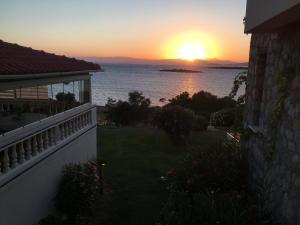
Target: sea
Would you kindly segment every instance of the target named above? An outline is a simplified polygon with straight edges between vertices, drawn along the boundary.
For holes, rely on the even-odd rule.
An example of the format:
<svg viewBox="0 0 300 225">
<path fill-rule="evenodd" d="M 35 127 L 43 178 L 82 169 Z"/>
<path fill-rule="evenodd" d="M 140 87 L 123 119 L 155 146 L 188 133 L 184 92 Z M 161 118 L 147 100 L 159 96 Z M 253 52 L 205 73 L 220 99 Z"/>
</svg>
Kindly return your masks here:
<svg viewBox="0 0 300 225">
<path fill-rule="evenodd" d="M 232 88 L 234 79 L 236 75 L 245 70 L 235 69 L 219 69 L 196 65 L 152 65 L 130 64 L 101 64 L 101 66 L 104 70 L 104 72 L 96 72 L 92 77 L 92 102 L 97 105 L 104 106 L 107 102 L 108 98 L 112 98 L 116 100 L 128 100 L 128 92 L 135 91 L 142 92 L 146 97 L 150 98 L 152 106 L 160 106 L 166 104 L 168 100 L 185 91 L 191 95 L 202 90 L 207 91 L 219 97 L 227 96 Z M 167 72 L 162 72 L 163 69 L 184 69 L 201 71 L 201 73 Z M 242 87 L 238 95 L 245 93 L 245 87 Z"/>
</svg>

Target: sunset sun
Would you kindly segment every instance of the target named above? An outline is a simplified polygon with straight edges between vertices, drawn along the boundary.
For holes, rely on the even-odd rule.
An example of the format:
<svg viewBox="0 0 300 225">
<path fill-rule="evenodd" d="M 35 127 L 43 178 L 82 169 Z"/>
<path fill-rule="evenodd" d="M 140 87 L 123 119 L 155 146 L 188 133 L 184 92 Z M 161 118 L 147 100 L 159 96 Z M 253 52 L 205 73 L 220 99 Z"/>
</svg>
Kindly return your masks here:
<svg viewBox="0 0 300 225">
<path fill-rule="evenodd" d="M 175 35 L 176 36 L 171 37 L 165 45 L 163 49 L 163 53 L 165 58 L 174 59 L 182 59 L 188 61 L 201 60 L 206 59 L 215 58 L 220 56 L 218 44 L 212 36 L 206 33 L 203 33 L 195 31 L 193 32 L 187 32 Z"/>
<path fill-rule="evenodd" d="M 200 44 L 196 43 L 184 43 L 183 45 L 179 47 L 176 53 L 176 58 L 182 59 L 190 61 L 193 61 L 197 59 L 206 59 L 207 57 L 207 55 L 204 49 Z"/>
</svg>

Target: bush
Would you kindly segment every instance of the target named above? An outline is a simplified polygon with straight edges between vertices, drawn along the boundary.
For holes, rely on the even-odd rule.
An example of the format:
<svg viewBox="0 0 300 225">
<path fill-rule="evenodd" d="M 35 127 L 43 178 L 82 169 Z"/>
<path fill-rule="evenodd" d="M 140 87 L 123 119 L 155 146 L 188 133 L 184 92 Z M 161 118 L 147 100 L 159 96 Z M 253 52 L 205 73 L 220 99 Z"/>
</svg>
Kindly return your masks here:
<svg viewBox="0 0 300 225">
<path fill-rule="evenodd" d="M 224 96 L 226 97 L 219 98 L 218 101 L 218 107 L 219 105 L 218 110 L 220 110 L 226 108 L 234 108 L 236 106 L 237 102 L 235 100 L 228 96 Z"/>
<path fill-rule="evenodd" d="M 101 179 L 99 175 L 97 163 L 89 162 L 85 164 L 70 164 L 66 166 L 63 173 L 63 177 L 59 186 L 58 192 L 55 198 L 55 205 L 57 209 L 62 213 L 66 215 L 70 219 L 75 219 L 78 215 L 85 216 L 90 214 L 95 204 L 101 193 Z"/>
<path fill-rule="evenodd" d="M 188 92 L 184 92 L 177 96 L 169 100 L 169 105 L 176 105 L 191 109 L 194 113 L 203 115 L 209 119 L 211 114 L 212 113 L 220 110 L 226 108 L 231 108 L 235 107 L 236 103 L 237 102 L 230 97 L 228 97 L 228 96 L 220 98 L 208 92 L 203 91 L 199 91 L 201 92 L 195 93 L 191 98 Z"/>
<path fill-rule="evenodd" d="M 208 127 L 209 123 L 208 119 L 205 117 L 201 115 L 197 115 L 196 118 L 193 129 L 197 131 L 206 131 Z"/>
<path fill-rule="evenodd" d="M 206 192 L 190 194 L 191 193 L 179 192 L 173 193 L 171 194 L 167 203 L 161 213 L 160 218 L 159 225 L 213 225 L 217 224 L 224 225 L 243 225 L 247 224 L 248 216 L 237 198 L 233 198 L 228 195 L 220 193 L 215 193 L 208 190 Z"/>
<path fill-rule="evenodd" d="M 236 112 L 236 109 L 234 108 L 228 108 L 220 111 L 216 112 L 211 115 L 211 123 L 213 126 L 220 127 L 230 127 L 234 124 Z"/>
<path fill-rule="evenodd" d="M 187 155 L 172 176 L 168 177 L 168 186 L 171 191 L 178 192 L 178 191 L 195 193 L 207 190 L 206 189 L 223 191 L 232 190 L 241 190 L 245 182 L 244 178 L 245 170 L 240 150 L 234 142 L 224 142 L 226 143 L 218 142 L 220 143 L 215 143 L 205 148 L 201 149 L 196 153 Z"/>
<path fill-rule="evenodd" d="M 112 99 L 108 99 L 108 101 L 106 105 L 107 111 L 107 119 L 112 122 L 114 122 L 117 126 L 122 125 L 127 125 L 131 123 L 132 118 L 130 112 L 131 107 L 130 106 L 128 102 L 119 101 L 117 102 Z"/>
<path fill-rule="evenodd" d="M 218 110 L 220 106 L 219 105 L 218 99 L 217 96 L 211 94 L 211 93 L 203 91 L 201 91 L 199 92 L 194 94 L 191 99 L 191 108 L 195 113 L 199 113 L 209 118 L 210 114 Z"/>
<path fill-rule="evenodd" d="M 180 106 L 167 106 L 162 108 L 161 112 L 157 114 L 156 120 L 155 120 L 158 127 L 164 130 L 172 139 L 175 143 L 182 144 L 186 143 L 187 141 L 188 136 L 189 136 L 195 121 L 195 116 L 193 112 Z"/>
<path fill-rule="evenodd" d="M 181 106 L 186 108 L 190 108 L 191 100 L 191 99 L 188 92 L 184 92 L 179 95 L 175 97 L 170 100 L 169 101 L 171 105 L 176 105 Z"/>
<path fill-rule="evenodd" d="M 134 91 L 135 92 L 130 92 L 128 95 L 128 101 L 116 101 L 110 98 L 109 97 L 108 101 L 106 105 L 107 111 L 107 119 L 112 122 L 116 123 L 116 125 L 126 125 L 138 123 L 143 123 L 148 122 L 148 118 L 150 109 L 150 105 L 151 103 L 150 99 L 144 97 L 142 93 Z"/>
<path fill-rule="evenodd" d="M 255 200 L 246 189 L 246 169 L 244 160 L 238 147 L 234 142 L 213 143 L 210 147 L 199 149 L 199 151 L 188 154 L 181 164 L 178 168 L 169 170 L 166 175 L 166 180 L 167 188 L 170 192 L 169 197 L 160 214 L 158 225 L 211 225 L 215 224 L 226 225 L 250 225 L 254 224 L 261 225 L 271 225 L 272 221 L 269 212 L 262 206 L 261 202 Z"/>
</svg>

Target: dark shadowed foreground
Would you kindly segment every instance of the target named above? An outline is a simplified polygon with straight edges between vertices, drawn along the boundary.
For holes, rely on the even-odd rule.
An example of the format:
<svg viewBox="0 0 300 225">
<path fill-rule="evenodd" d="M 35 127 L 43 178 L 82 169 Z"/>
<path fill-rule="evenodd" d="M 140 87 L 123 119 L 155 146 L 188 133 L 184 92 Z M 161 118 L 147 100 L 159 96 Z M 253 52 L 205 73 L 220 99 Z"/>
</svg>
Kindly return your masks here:
<svg viewBox="0 0 300 225">
<path fill-rule="evenodd" d="M 107 164 L 104 168 L 106 196 L 98 210 L 97 223 L 107 225 L 119 225 L 123 224 L 134 225 L 152 225 L 156 223 L 164 202 L 166 202 L 168 197 L 168 192 L 164 183 L 163 178 L 168 170 L 175 168 L 189 151 L 193 151 L 198 146 L 204 146 L 224 138 L 223 134 L 218 132 L 192 133 L 189 145 L 179 147 L 174 145 L 163 131 L 150 128 L 135 128 L 125 127 L 123 128 L 99 128 L 98 133 L 99 136 L 98 141 L 99 157 Z"/>
</svg>

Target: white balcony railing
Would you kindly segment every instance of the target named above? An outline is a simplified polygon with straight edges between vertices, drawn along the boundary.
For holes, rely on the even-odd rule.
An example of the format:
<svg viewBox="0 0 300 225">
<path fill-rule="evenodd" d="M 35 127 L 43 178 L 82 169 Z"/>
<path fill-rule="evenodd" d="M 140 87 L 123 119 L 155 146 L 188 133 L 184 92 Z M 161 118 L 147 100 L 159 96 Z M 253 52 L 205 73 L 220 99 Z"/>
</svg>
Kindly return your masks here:
<svg viewBox="0 0 300 225">
<path fill-rule="evenodd" d="M 77 137 L 91 128 L 96 125 L 96 109 L 90 104 L 86 104 L 33 123 L 21 128 L 12 131 L 0 136 L 0 187 L 17 175 L 33 165 L 37 162 L 68 142 Z"/>
</svg>

